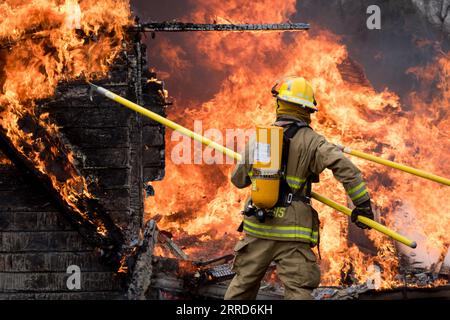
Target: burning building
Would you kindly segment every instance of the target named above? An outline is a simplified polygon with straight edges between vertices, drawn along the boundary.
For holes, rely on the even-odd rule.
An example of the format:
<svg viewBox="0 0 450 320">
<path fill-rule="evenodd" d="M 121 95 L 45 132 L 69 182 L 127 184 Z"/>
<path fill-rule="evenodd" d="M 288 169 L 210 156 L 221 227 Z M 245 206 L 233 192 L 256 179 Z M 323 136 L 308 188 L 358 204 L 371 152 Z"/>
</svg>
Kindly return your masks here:
<svg viewBox="0 0 450 320">
<path fill-rule="evenodd" d="M 143 224 L 143 187 L 146 181 L 160 179 L 164 176 L 164 129 L 158 125 L 99 100 L 90 101 L 89 86 L 79 76 L 101 77 L 104 85 L 163 114 L 165 104 L 162 86 L 146 68 L 145 47 L 136 33 L 124 33 L 122 28 L 130 22 L 127 3 L 84 1 L 67 1 L 61 5 L 48 1 L 42 1 L 39 6 L 14 5 L 14 1 L 5 3 L 0 10 L 7 14 L 8 19 L 2 21 L 1 46 L 0 53 L 2 64 L 1 118 L 2 122 L 1 143 L 2 155 L 1 196 L 1 254 L 0 291 L 3 299 L 32 298 L 111 298 L 123 295 L 124 290 L 117 272 L 122 266 L 123 249 L 138 242 L 139 232 Z M 67 268 L 75 264 L 83 273 L 80 290 L 69 292 L 65 282 Z M 68 15 L 66 11 L 83 13 L 83 17 Z M 30 14 L 36 21 L 23 19 Z M 14 10 L 15 15 L 8 14 L 8 10 Z"/>
<path fill-rule="evenodd" d="M 221 298 L 230 275 L 229 264 L 245 192 L 234 190 L 228 181 L 231 165 L 175 165 L 164 158 L 172 152 L 174 144 L 161 126 L 90 93 L 85 80 L 90 80 L 158 113 L 190 127 L 195 119 L 202 121 L 204 128 L 250 128 L 257 124 L 270 124 L 273 112 L 268 91 L 275 79 L 287 74 L 305 74 L 317 89 L 321 108 L 314 127 L 331 140 L 448 176 L 446 161 L 448 116 L 448 86 L 449 56 L 445 41 L 431 41 L 423 35 L 414 41 L 416 48 L 434 53 L 427 61 L 408 68 L 408 75 L 417 77 L 416 86 L 400 94 L 388 88 L 375 88 L 357 54 L 352 55 L 340 36 L 319 18 L 310 33 L 280 34 L 275 32 L 242 34 L 226 33 L 200 34 L 183 40 L 159 35 L 155 41 L 148 38 L 150 63 L 139 30 L 133 28 L 127 1 L 41 0 L 31 8 L 8 0 L 0 8 L 7 18 L 0 23 L 0 91 L 2 171 L 0 178 L 0 298 L 160 298 L 204 296 Z M 367 177 L 382 222 L 419 240 L 420 251 L 408 252 L 375 232 L 361 233 L 348 226 L 348 220 L 325 206 L 317 205 L 321 215 L 323 290 L 315 296 L 323 298 L 335 296 L 381 298 L 383 293 L 352 287 L 340 291 L 336 288 L 374 281 L 394 298 L 415 295 L 449 296 L 444 289 L 403 289 L 408 287 L 445 285 L 448 274 L 448 228 L 438 221 L 450 220 L 445 188 L 357 160 Z M 256 3 L 238 11 L 233 3 L 221 4 L 212 1 L 198 1 L 183 20 L 209 23 L 282 22 L 297 14 L 295 1 L 284 2 L 274 10 L 269 0 Z M 322 193 L 344 198 L 344 193 L 328 173 L 317 188 Z M 72 265 L 79 266 L 82 272 L 81 290 L 69 291 L 67 268 Z M 279 298 L 281 292 L 272 269 L 260 297 Z M 147 68 L 159 65 L 159 76 L 170 75 L 168 82 L 177 104 L 167 108 L 166 91 L 154 72 Z M 210 71 L 212 89 L 195 80 L 197 72 L 203 76 Z M 359 10 L 345 1 L 335 2 L 350 12 Z M 190 57 L 202 57 L 198 64 L 189 62 Z M 374 53 L 382 62 L 384 51 Z M 404 10 L 417 11 L 413 3 Z M 429 141 L 441 141 L 436 149 Z"/>
</svg>

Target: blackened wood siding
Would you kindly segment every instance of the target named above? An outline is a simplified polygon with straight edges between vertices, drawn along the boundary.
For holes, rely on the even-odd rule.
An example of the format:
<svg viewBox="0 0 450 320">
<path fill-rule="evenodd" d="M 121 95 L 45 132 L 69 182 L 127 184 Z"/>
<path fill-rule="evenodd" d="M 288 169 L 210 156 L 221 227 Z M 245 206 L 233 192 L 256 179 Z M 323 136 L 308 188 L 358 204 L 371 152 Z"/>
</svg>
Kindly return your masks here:
<svg viewBox="0 0 450 320">
<path fill-rule="evenodd" d="M 83 239 L 55 208 L 50 198 L 42 188 L 31 184 L 13 165 L 0 162 L 0 197 L 0 299 L 125 299 L 126 289 L 116 273 L 101 263 L 99 252 Z M 116 224 L 122 228 L 128 245 L 137 240 L 143 221 L 144 182 L 163 178 L 164 172 L 164 129 L 156 123 L 143 119 L 135 113 L 100 96 L 95 96 L 90 101 L 88 84 L 82 82 L 60 83 L 53 99 L 39 103 L 38 113 L 49 113 L 50 118 L 59 126 L 66 143 L 74 150 L 77 166 L 88 181 L 90 189 L 100 200 Z M 114 92 L 146 106 L 164 115 L 164 102 L 158 91 L 162 89 L 160 83 L 147 84 L 147 79 L 154 75 L 145 70 L 145 47 L 138 43 L 130 46 L 117 60 L 111 69 L 109 78 L 95 82 Z M 69 276 L 66 272 L 69 265 L 78 265 L 81 270 L 81 290 L 68 290 L 66 283 Z"/>
</svg>

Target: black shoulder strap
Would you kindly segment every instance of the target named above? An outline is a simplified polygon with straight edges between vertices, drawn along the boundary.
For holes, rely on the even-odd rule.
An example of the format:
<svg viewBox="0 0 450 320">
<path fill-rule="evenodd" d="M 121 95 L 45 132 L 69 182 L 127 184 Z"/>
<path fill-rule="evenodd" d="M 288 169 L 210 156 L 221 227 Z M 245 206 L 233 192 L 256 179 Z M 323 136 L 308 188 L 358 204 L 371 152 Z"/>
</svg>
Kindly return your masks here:
<svg viewBox="0 0 450 320">
<path fill-rule="evenodd" d="M 288 129 L 284 130 L 283 137 L 282 158 L 281 164 L 281 168 L 283 172 L 283 176 L 285 177 L 286 173 L 288 157 L 289 157 L 289 151 L 291 139 L 295 136 L 299 129 L 306 127 L 310 127 L 304 122 L 300 121 L 298 122 L 294 122 L 290 123 L 283 128 L 287 128 Z"/>
<path fill-rule="evenodd" d="M 289 193 L 292 201 L 293 191 L 289 185 L 286 180 L 287 168 L 287 161 L 288 163 L 290 144 L 291 140 L 301 128 L 309 127 L 306 123 L 302 122 L 291 122 L 282 127 L 287 129 L 285 129 L 283 135 L 282 159 L 281 162 L 281 169 L 280 186 L 278 200 L 277 204 L 274 206 L 286 207 L 288 203 Z"/>
<path fill-rule="evenodd" d="M 284 137 L 286 137 L 288 139 L 292 139 L 301 127 L 308 127 L 308 126 L 305 122 L 304 124 L 296 122 L 295 122 L 287 126 L 287 128 L 284 132 Z"/>
</svg>

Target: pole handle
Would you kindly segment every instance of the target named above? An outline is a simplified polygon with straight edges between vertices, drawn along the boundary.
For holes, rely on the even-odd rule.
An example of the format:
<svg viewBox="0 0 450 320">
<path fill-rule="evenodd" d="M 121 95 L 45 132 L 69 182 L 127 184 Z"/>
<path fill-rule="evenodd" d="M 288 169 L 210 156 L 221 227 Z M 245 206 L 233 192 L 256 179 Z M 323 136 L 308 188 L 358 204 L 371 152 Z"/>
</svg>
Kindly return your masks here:
<svg viewBox="0 0 450 320">
<path fill-rule="evenodd" d="M 436 175 L 432 173 L 412 167 L 379 157 L 356 150 L 351 149 L 351 148 L 340 145 L 336 145 L 342 152 L 373 162 L 393 168 L 402 171 L 409 173 L 413 175 L 439 183 L 450 187 L 450 179 Z"/>
<path fill-rule="evenodd" d="M 395 240 L 404 244 L 412 248 L 416 248 L 418 243 L 402 235 L 371 219 L 362 216 L 358 216 L 358 221 L 390 237 Z M 352 210 L 326 197 L 315 192 L 310 193 L 314 199 L 319 201 L 350 217 L 352 213 Z"/>
</svg>

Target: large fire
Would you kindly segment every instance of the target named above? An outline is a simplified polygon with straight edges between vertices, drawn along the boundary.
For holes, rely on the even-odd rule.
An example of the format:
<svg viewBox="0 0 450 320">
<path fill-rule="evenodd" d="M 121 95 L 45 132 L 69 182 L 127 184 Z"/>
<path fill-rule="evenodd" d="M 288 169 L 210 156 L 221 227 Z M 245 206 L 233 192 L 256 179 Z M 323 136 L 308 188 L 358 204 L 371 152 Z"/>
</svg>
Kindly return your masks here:
<svg viewBox="0 0 450 320">
<path fill-rule="evenodd" d="M 58 135 L 58 128 L 48 120 L 48 113 L 37 117 L 35 111 L 35 100 L 53 96 L 55 88 L 59 81 L 79 78 L 83 76 L 87 78 L 104 75 L 112 61 L 121 48 L 121 41 L 124 37 L 123 26 L 129 24 L 130 11 L 128 1 L 124 0 L 36 0 L 32 1 L 6 0 L 0 4 L 0 85 L 0 124 L 17 149 L 32 161 L 35 167 L 52 179 L 53 186 L 57 189 L 70 207 L 81 215 L 84 215 L 75 204 L 78 196 L 91 197 L 85 180 L 68 165 L 65 169 L 65 177 L 57 177 L 49 171 L 50 159 L 59 157 L 57 148 L 46 145 L 31 133 L 22 130 L 21 121 L 27 118 L 33 119 L 46 129 L 50 135 Z M 68 151 L 69 164 L 73 162 L 73 153 Z M 98 232 L 104 232 L 104 226 L 98 225 Z"/>
<path fill-rule="evenodd" d="M 428 65 L 410 69 L 421 81 L 423 87 L 410 94 L 408 106 L 401 105 L 398 94 L 388 89 L 378 92 L 367 83 L 348 82 L 342 75 L 340 66 L 348 60 L 347 49 L 330 30 L 315 30 L 314 35 L 306 33 L 218 33 L 198 34 L 188 40 L 191 53 L 202 64 L 222 75 L 224 79 L 212 98 L 177 101 L 177 105 L 169 109 L 169 117 L 191 128 L 195 120 L 201 120 L 204 128 L 236 128 L 249 129 L 257 125 L 270 124 L 274 119 L 274 108 L 270 90 L 274 80 L 287 75 L 304 75 L 316 88 L 320 111 L 313 120 L 313 127 L 333 142 L 337 142 L 445 176 L 450 176 L 447 151 L 450 146 L 448 108 L 450 93 L 447 81 L 450 70 L 450 54 L 444 52 Z M 58 128 L 49 122 L 46 115 L 36 118 L 34 101 L 52 96 L 59 81 L 87 77 L 103 76 L 121 47 L 124 26 L 131 22 L 128 0 L 3 0 L 0 8 L 0 124 L 18 150 L 28 157 L 41 172 L 51 176 L 55 189 L 60 191 L 70 206 L 80 194 L 90 198 L 85 179 L 68 170 L 66 178 L 61 180 L 50 174 L 45 159 L 58 156 L 55 148 L 50 148 L 21 129 L 21 119 L 28 117 L 35 119 L 52 134 L 58 134 Z M 175 165 L 168 159 L 165 180 L 154 184 L 156 197 L 147 199 L 147 218 L 160 214 L 159 227 L 172 232 L 178 242 L 185 246 L 192 258 L 205 258 L 231 251 L 239 235 L 236 231 L 241 219 L 239 212 L 249 191 L 235 189 L 229 181 L 231 165 Z M 450 244 L 450 204 L 446 199 L 446 188 L 400 172 L 352 158 L 362 170 L 369 183 L 372 197 L 381 214 L 381 220 L 390 227 L 419 240 L 419 250 L 433 250 L 444 256 Z M 322 285 L 338 284 L 342 274 L 351 264 L 359 281 L 369 278 L 375 268 L 367 268 L 374 263 L 382 268 L 382 287 L 394 286 L 399 262 L 395 245 L 385 237 L 373 231 L 366 232 L 378 250 L 377 256 L 366 255 L 356 245 L 349 245 L 346 239 L 348 220 L 324 205 L 314 203 L 321 215 Z M 296 11 L 295 0 L 279 2 L 274 6 L 271 0 L 247 2 L 210 0 L 197 0 L 194 12 L 183 18 L 197 22 L 284 22 Z M 190 67 L 184 49 L 165 40 L 159 48 L 173 68 L 170 74 L 182 73 L 181 79 L 189 79 Z M 344 202 L 345 192 L 327 171 L 315 190 Z M 174 145 L 167 135 L 168 156 Z M 204 87 L 208 85 L 206 81 L 196 85 Z"/>
<path fill-rule="evenodd" d="M 204 129 L 251 128 L 272 123 L 274 119 L 274 103 L 269 91 L 275 80 L 287 75 L 302 75 L 311 81 L 316 90 L 320 110 L 314 118 L 312 126 L 332 142 L 339 143 L 389 159 L 427 170 L 443 176 L 449 176 L 448 155 L 450 140 L 447 133 L 450 126 L 448 118 L 450 53 L 443 53 L 430 64 L 408 70 L 420 78 L 423 88 L 410 94 L 408 106 L 402 105 L 398 95 L 387 88 L 380 92 L 367 83 L 347 82 L 342 75 L 339 67 L 349 59 L 347 49 L 331 31 L 315 29 L 314 36 L 307 33 L 219 33 L 197 34 L 186 39 L 186 48 L 163 39 L 157 55 L 168 53 L 164 58 L 172 68 L 166 71 L 178 80 L 178 86 L 193 87 L 187 82 L 190 77 L 189 60 L 185 57 L 201 57 L 198 61 L 224 78 L 220 86 L 211 98 L 204 99 L 188 96 L 189 101 L 178 99 L 176 105 L 168 109 L 169 117 L 192 129 L 194 120 L 201 120 Z M 231 251 L 239 234 L 235 231 L 241 220 L 240 210 L 249 190 L 236 190 L 229 181 L 232 165 L 174 165 L 170 159 L 172 148 L 178 141 L 172 142 L 168 133 L 166 140 L 168 148 L 166 176 L 163 181 L 154 183 L 156 196 L 147 199 L 147 217 L 162 215 L 159 227 L 171 231 L 176 239 L 193 258 L 205 258 Z M 450 202 L 446 201 L 446 187 L 378 165 L 352 158 L 367 178 L 373 201 L 381 213 L 381 222 L 394 229 L 418 239 L 419 252 L 432 248 L 443 255 L 448 248 L 450 239 Z M 322 285 L 338 285 L 342 274 L 351 265 L 359 281 L 363 282 L 374 273 L 373 263 L 382 269 L 382 287 L 391 287 L 399 283 L 395 276 L 398 272 L 398 249 L 391 240 L 373 230 L 366 233 L 378 250 L 376 257 L 365 254 L 356 245 L 349 245 L 346 238 L 348 222 L 346 217 L 319 203 L 315 202 L 321 218 L 321 251 Z M 194 12 L 182 19 L 197 22 L 218 21 L 222 18 L 237 23 L 285 22 L 295 11 L 295 0 L 283 1 L 274 6 L 271 0 L 248 2 L 239 6 L 237 1 L 198 0 Z M 325 172 L 314 189 L 342 203 L 346 201 L 344 189 L 334 180 L 330 172 Z M 208 80 L 195 85 L 208 87 Z M 187 90 L 172 88 L 186 94 Z"/>
</svg>

